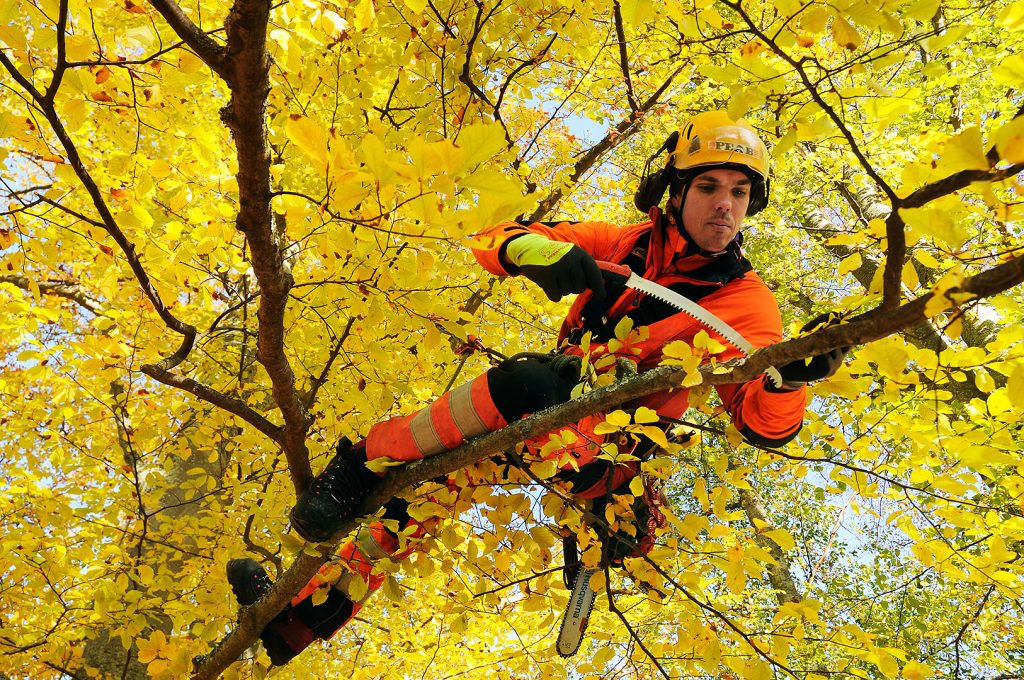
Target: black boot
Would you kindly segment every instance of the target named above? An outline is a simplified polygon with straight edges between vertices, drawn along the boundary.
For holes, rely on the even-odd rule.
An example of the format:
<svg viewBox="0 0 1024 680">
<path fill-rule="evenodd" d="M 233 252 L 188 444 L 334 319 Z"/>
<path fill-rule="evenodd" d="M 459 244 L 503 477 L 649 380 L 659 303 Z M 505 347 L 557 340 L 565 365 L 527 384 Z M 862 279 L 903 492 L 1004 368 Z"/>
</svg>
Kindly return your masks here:
<svg viewBox="0 0 1024 680">
<path fill-rule="evenodd" d="M 243 606 L 251 605 L 271 589 L 272 583 L 263 567 L 253 559 L 247 558 L 229 560 L 226 567 L 227 577 L 229 583 L 239 604 Z"/>
<path fill-rule="evenodd" d="M 364 446 L 359 445 L 353 446 L 347 437 L 338 442 L 336 455 L 300 496 L 290 515 L 291 523 L 299 535 L 310 542 L 322 542 L 332 537 L 346 520 L 354 515 L 360 504 L 380 481 L 379 477 L 366 467 L 367 459 Z"/>
</svg>

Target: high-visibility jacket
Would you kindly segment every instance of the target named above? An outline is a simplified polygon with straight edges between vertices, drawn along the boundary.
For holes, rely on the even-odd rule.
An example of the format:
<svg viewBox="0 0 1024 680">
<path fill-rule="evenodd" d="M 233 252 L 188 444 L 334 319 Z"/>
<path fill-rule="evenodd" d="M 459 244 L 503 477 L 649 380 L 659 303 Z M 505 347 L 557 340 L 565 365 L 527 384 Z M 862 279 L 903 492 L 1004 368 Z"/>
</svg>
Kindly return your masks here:
<svg viewBox="0 0 1024 680">
<path fill-rule="evenodd" d="M 649 221 L 623 226 L 599 222 L 528 223 L 504 223 L 479 234 L 473 252 L 483 267 L 495 275 L 510 275 L 501 259 L 506 241 L 519 234 L 532 233 L 554 240 L 574 243 L 598 260 L 621 263 L 627 260 L 640 240 L 649 242 L 643 256 L 643 277 L 682 292 L 728 324 L 758 349 L 782 340 L 781 316 L 773 294 L 742 257 L 737 240 L 719 257 L 703 253 L 655 208 Z M 795 436 L 802 424 L 806 398 L 805 389 L 778 393 L 765 390 L 765 375 L 746 383 L 717 386 L 717 391 L 736 428 L 754 443 L 771 446 L 784 444 Z M 742 356 L 741 351 L 682 311 L 650 324 L 648 339 L 630 345 L 639 371 L 656 367 L 662 359 L 662 348 L 672 341 L 684 341 L 692 345 L 695 336 L 702 328 L 728 348 L 716 357 L 723 361 Z M 680 418 L 688 407 L 689 389 L 679 389 L 647 396 L 630 406 L 646 406 L 669 418 Z M 576 298 L 562 326 L 560 340 L 565 342 L 582 323 L 582 310 L 592 296 L 589 290 Z M 607 308 L 612 325 L 642 302 L 642 295 L 629 289 Z"/>
</svg>

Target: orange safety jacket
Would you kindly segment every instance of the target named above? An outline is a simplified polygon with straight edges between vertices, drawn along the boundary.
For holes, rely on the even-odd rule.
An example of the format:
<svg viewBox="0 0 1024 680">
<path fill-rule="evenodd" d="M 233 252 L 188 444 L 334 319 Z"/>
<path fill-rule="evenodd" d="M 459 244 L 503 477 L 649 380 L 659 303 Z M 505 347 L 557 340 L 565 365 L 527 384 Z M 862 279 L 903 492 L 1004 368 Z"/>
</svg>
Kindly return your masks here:
<svg viewBox="0 0 1024 680">
<path fill-rule="evenodd" d="M 654 208 L 649 221 L 623 226 L 600 222 L 541 224 L 503 223 L 478 234 L 473 252 L 483 268 L 496 275 L 510 275 L 501 259 L 504 244 L 517 234 L 532 233 L 554 240 L 574 243 L 596 259 L 620 264 L 627 259 L 642 236 L 649 235 L 642 276 L 665 286 L 674 286 L 692 298 L 699 298 L 699 304 L 727 323 L 758 349 L 782 340 L 781 316 L 773 294 L 740 255 L 738 240 L 721 256 L 734 258 L 733 266 L 715 267 L 714 256 L 703 253 L 685 237 Z M 736 428 L 752 443 L 775 447 L 791 440 L 801 428 L 807 394 L 804 388 L 789 392 L 767 392 L 764 375 L 742 384 L 718 385 L 717 391 Z M 635 354 L 627 355 L 636 362 L 639 372 L 656 367 L 662 360 L 662 347 L 675 340 L 692 344 L 696 334 L 703 329 L 727 347 L 717 358 L 723 362 L 743 355 L 741 351 L 682 311 L 649 324 L 649 338 L 630 345 Z M 679 418 L 688 409 L 688 388 L 653 394 L 630 405 L 650 407 L 666 418 Z M 574 330 L 582 326 L 582 310 L 592 296 L 589 290 L 578 296 L 563 323 L 559 338 L 563 346 Z M 608 315 L 612 325 L 641 303 L 643 294 L 629 289 L 608 306 Z M 707 270 L 733 272 L 724 282 Z M 594 416 L 580 426 L 596 425 L 604 416 Z M 578 352 L 578 348 L 567 347 L 567 351 Z"/>
</svg>

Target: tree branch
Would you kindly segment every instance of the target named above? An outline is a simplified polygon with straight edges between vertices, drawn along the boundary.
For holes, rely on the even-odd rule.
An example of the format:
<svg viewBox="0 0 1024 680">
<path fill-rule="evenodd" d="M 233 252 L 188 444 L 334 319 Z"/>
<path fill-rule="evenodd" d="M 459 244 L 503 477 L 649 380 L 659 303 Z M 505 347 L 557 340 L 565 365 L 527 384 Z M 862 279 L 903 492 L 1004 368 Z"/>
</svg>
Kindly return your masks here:
<svg viewBox="0 0 1024 680">
<path fill-rule="evenodd" d="M 741 504 L 755 533 L 754 539 L 757 544 L 771 554 L 776 563 L 766 565 L 769 579 L 776 593 L 777 599 L 780 605 L 790 602 L 799 602 L 802 598 L 792 576 L 790 562 L 784 551 L 775 541 L 764 535 L 763 530 L 758 528 L 759 523 L 769 526 L 774 525 L 768 517 L 758 492 L 752 488 L 748 489 L 737 488 Z"/>
<path fill-rule="evenodd" d="M 98 300 L 87 295 L 78 283 L 60 281 L 45 281 L 34 283 L 41 293 L 64 298 L 74 302 L 93 314 L 100 314 L 103 310 L 103 304 Z M 0 275 L 0 283 L 9 283 L 28 292 L 32 292 L 32 283 L 28 277 L 17 275 Z"/>
<path fill-rule="evenodd" d="M 285 259 L 286 241 L 283 224 L 277 222 L 271 210 L 270 148 L 266 122 L 271 60 L 266 44 L 270 6 L 269 0 L 237 0 L 226 20 L 227 45 L 220 74 L 231 89 L 231 101 L 221 112 L 222 119 L 232 133 L 238 158 L 239 211 L 236 220 L 236 228 L 245 234 L 260 292 L 258 317 L 257 359 L 264 367 L 271 381 L 273 398 L 281 411 L 284 425 L 277 440 L 284 450 L 295 489 L 298 493 L 307 486 L 312 477 L 305 440 L 310 421 L 295 384 L 295 374 L 285 353 L 284 316 L 293 279 Z"/>
<path fill-rule="evenodd" d="M 216 73 L 231 85 L 224 62 L 227 58 L 227 49 L 220 45 L 193 23 L 183 11 L 179 5 L 172 0 L 149 0 L 150 4 L 159 12 L 179 37 Z"/>
<path fill-rule="evenodd" d="M 164 384 L 186 391 L 220 408 L 241 418 L 259 431 L 280 445 L 282 440 L 282 428 L 275 425 L 239 400 L 232 398 L 193 379 L 178 375 L 151 365 L 143 365 L 140 370 L 145 374 Z"/>
<path fill-rule="evenodd" d="M 626 89 L 627 97 L 627 101 L 633 114 L 638 114 L 640 107 L 634 92 L 631 79 L 627 47 L 621 10 L 621 6 L 618 0 L 613 1 L 613 9 L 614 21 L 618 46 L 620 65 Z"/>
</svg>

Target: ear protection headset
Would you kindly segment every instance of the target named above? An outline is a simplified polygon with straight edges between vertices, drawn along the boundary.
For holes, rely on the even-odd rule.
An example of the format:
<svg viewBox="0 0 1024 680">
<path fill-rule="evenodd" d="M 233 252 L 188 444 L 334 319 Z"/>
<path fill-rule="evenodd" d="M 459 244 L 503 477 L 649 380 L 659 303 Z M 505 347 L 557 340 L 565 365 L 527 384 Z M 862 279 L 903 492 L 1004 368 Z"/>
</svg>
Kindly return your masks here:
<svg viewBox="0 0 1024 680">
<path fill-rule="evenodd" d="M 634 204 L 637 209 L 645 213 L 649 212 L 651 208 L 660 205 L 661 201 L 674 173 L 669 164 L 651 174 L 651 165 L 662 152 L 671 150 L 675 148 L 679 137 L 679 131 L 674 131 L 646 162 L 644 168 L 639 185 L 634 195 Z"/>
</svg>

